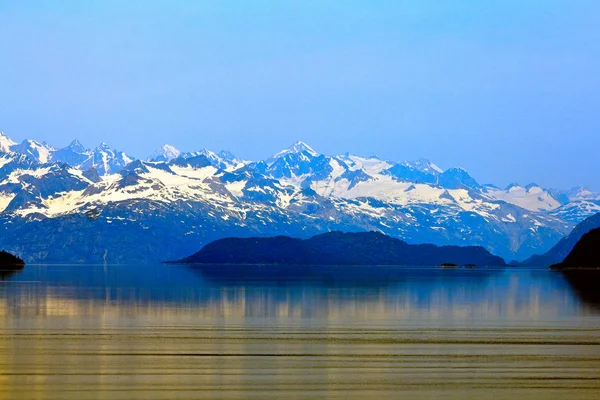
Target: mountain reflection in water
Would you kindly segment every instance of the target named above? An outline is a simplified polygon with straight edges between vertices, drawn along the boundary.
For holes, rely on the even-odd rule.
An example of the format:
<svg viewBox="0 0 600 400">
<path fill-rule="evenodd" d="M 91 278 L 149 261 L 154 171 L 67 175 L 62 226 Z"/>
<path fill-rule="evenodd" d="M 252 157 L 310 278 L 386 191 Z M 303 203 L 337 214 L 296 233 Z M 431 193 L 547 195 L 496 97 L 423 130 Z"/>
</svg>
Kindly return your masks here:
<svg viewBox="0 0 600 400">
<path fill-rule="evenodd" d="M 501 398 L 595 398 L 600 388 L 600 313 L 593 302 L 560 273 L 545 270 L 400 268 L 384 267 L 300 267 L 151 265 L 147 266 L 31 266 L 0 281 L 0 335 L 0 398 L 30 399 L 59 397 L 69 399 L 106 398 L 114 399 L 203 398 L 248 399 L 283 398 L 455 398 L 460 399 Z"/>
<path fill-rule="evenodd" d="M 594 308 L 600 312 L 600 270 L 581 270 L 576 269 L 570 270 L 561 271 L 561 273 L 570 286 L 583 303 Z"/>
<path fill-rule="evenodd" d="M 4 303 L 0 308 L 1 314 L 94 315 L 98 313 L 130 314 L 170 312 L 193 312 L 197 315 L 252 317 L 298 316 L 320 318 L 354 314 L 358 317 L 399 319 L 412 316 L 454 319 L 461 320 L 469 316 L 481 316 L 510 319 L 528 318 L 574 312 L 593 312 L 573 296 L 567 281 L 559 274 L 542 271 L 521 272 L 502 269 L 457 270 L 379 267 L 281 267 L 259 266 L 214 266 L 192 267 L 177 265 L 135 267 L 71 266 L 31 267 L 14 278 L 26 284 L 4 285 L 1 292 Z"/>
</svg>

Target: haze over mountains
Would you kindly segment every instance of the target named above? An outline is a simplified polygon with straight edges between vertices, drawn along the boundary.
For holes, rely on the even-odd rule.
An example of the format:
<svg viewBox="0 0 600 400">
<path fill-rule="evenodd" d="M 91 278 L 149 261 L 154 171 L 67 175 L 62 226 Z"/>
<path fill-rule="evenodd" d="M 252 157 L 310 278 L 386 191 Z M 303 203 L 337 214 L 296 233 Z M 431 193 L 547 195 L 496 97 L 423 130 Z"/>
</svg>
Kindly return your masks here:
<svg viewBox="0 0 600 400">
<path fill-rule="evenodd" d="M 89 150 L 76 140 L 62 150 L 33 140 L 17 143 L 0 133 L 0 224 L 4 247 L 21 255 L 29 262 L 145 262 L 184 257 L 210 241 L 229 236 L 262 236 L 283 235 L 306 237 L 333 230 L 352 231 L 377 231 L 414 243 L 431 243 L 439 245 L 479 245 L 506 259 L 524 259 L 536 253 L 543 253 L 553 246 L 579 222 L 600 210 L 600 195 L 581 188 L 564 191 L 514 184 L 504 188 L 479 183 L 463 168 L 443 170 L 430 161 L 399 162 L 349 154 L 330 156 L 322 155 L 301 141 L 265 160 L 244 161 L 225 151 L 217 153 L 207 150 L 184 153 L 167 144 L 143 161 L 104 145 Z"/>
</svg>

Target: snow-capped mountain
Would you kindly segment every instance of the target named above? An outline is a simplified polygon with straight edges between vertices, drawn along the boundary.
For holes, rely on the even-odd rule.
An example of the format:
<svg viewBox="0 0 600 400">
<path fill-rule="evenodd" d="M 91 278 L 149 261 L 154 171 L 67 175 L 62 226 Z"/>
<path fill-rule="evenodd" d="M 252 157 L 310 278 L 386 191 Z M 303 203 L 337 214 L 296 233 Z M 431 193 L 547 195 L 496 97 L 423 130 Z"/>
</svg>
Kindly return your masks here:
<svg viewBox="0 0 600 400">
<path fill-rule="evenodd" d="M 0 132 L 0 152 L 8 153 L 12 152 L 22 154 L 34 161 L 40 163 L 45 163 L 49 161 L 52 153 L 55 149 L 46 143 L 40 143 L 34 140 L 24 140 L 21 144 L 14 141 L 3 132 Z"/>
<path fill-rule="evenodd" d="M 89 151 L 77 141 L 62 149 L 50 151 L 46 161 L 13 150 L 15 143 L 2 134 L 0 141 L 10 151 L 0 153 L 0 234 L 5 246 L 31 261 L 116 262 L 142 262 L 181 257 L 194 251 L 204 243 L 221 237 L 283 234 L 304 237 L 333 229 L 351 231 L 377 230 L 413 243 L 429 242 L 437 244 L 480 245 L 507 259 L 522 259 L 549 249 L 579 221 L 600 208 L 593 200 L 564 201 L 537 185 L 511 185 L 503 190 L 491 185 L 480 185 L 464 168 L 441 169 L 430 161 L 398 162 L 348 154 L 333 157 L 321 154 L 301 141 L 263 161 L 241 161 L 228 152 L 215 153 L 209 150 L 182 153 L 167 145 L 147 161 L 136 160 L 105 145 Z"/>
<path fill-rule="evenodd" d="M 195 158 L 200 156 L 206 159 L 214 166 L 224 170 L 231 170 L 242 167 L 244 163 L 243 161 L 238 159 L 231 153 L 226 151 L 222 151 L 218 153 L 205 149 L 199 151 L 183 153 L 179 155 L 179 158 L 186 159 L 190 159 Z"/>
<path fill-rule="evenodd" d="M 600 193 L 595 193 L 586 188 L 582 186 L 578 186 L 573 188 L 568 191 L 564 192 L 566 195 L 569 201 L 581 201 L 585 200 L 590 201 L 596 201 L 600 200 Z"/>
<path fill-rule="evenodd" d="M 181 152 L 173 146 L 168 144 L 164 144 L 160 149 L 158 149 L 148 157 L 148 161 L 154 161 L 158 162 L 165 161 L 169 161 L 176 158 L 180 156 Z"/>
<path fill-rule="evenodd" d="M 575 224 L 580 222 L 586 218 L 597 213 L 600 213 L 600 200 L 579 200 L 570 202 L 550 211 L 549 214 L 561 219 Z"/>
<path fill-rule="evenodd" d="M 49 162 L 55 149 L 51 146 L 46 143 L 40 143 L 34 140 L 27 139 L 20 144 L 16 144 L 10 147 L 10 151 L 21 154 L 25 155 L 34 161 L 40 163 L 45 163 Z"/>
<path fill-rule="evenodd" d="M 86 170 L 93 168 L 101 175 L 106 175 L 118 172 L 134 159 L 123 152 L 110 148 L 107 144 L 103 143 L 96 148 L 92 150 L 85 148 L 79 141 L 75 140 L 68 146 L 62 149 L 53 152 L 50 157 L 50 161 L 57 162 L 66 163 L 80 170 Z"/>
<path fill-rule="evenodd" d="M 11 151 L 11 147 L 16 145 L 17 143 L 14 141 L 3 132 L 0 131 L 0 152 L 4 152 L 6 153 Z"/>
<path fill-rule="evenodd" d="M 66 163 L 73 166 L 81 166 L 86 163 L 91 157 L 91 151 L 83 146 L 78 140 L 74 140 L 66 147 L 55 151 L 52 155 L 53 161 L 59 162 Z"/>
<path fill-rule="evenodd" d="M 518 184 L 514 183 L 508 186 L 503 190 L 493 187 L 485 187 L 484 192 L 493 198 L 514 204 L 531 211 L 549 211 L 554 210 L 561 206 L 561 202 L 554 197 L 549 191 L 543 189 L 535 184 L 530 184 L 524 187 Z"/>
<path fill-rule="evenodd" d="M 440 174 L 444 172 L 441 168 L 426 158 L 422 158 L 411 162 L 404 162 L 401 164 L 424 173 L 432 175 L 436 175 Z"/>
<path fill-rule="evenodd" d="M 315 150 L 305 143 L 301 141 L 298 141 L 291 146 L 275 154 L 271 158 L 268 162 L 272 162 L 276 159 L 283 157 L 290 154 L 301 154 L 303 153 L 309 156 L 315 157 L 319 155 Z"/>
<path fill-rule="evenodd" d="M 18 233 L 11 244 L 18 249 L 18 242 L 36 235 L 44 235 L 45 240 L 35 246 L 45 247 L 35 256 L 51 262 L 49 248 L 64 249 L 64 243 L 76 243 L 77 261 L 100 261 L 107 249 L 113 262 L 125 262 L 131 255 L 133 244 L 124 247 L 123 235 L 114 238 L 110 231 L 121 232 L 151 254 L 175 256 L 214 238 L 232 235 L 258 235 L 289 234 L 304 236 L 333 229 L 354 230 L 377 230 L 417 243 L 425 241 L 437 243 L 486 245 L 499 254 L 518 254 L 523 257 L 538 249 L 535 244 L 541 239 L 549 246 L 566 232 L 566 225 L 556 218 L 534 215 L 514 205 L 487 203 L 481 198 L 472 198 L 465 189 L 432 189 L 426 185 L 410 190 L 420 192 L 424 202 L 417 195 L 403 205 L 401 201 L 382 201 L 372 197 L 339 198 L 321 196 L 312 189 L 286 185 L 263 175 L 243 170 L 227 172 L 215 167 L 205 158 L 199 157 L 192 164 L 189 159 L 175 159 L 168 163 L 133 162 L 116 174 L 107 176 L 99 182 L 93 182 L 78 171 L 65 165 L 14 171 L 0 182 L 4 205 L 3 216 L 6 228 Z M 95 243 L 80 238 L 82 229 L 94 235 Z M 519 231 L 518 246 L 511 243 L 509 232 Z M 22 245 L 23 252 L 32 242 L 28 239 Z M 136 254 L 136 261 L 143 261 L 143 255 Z M 94 253 L 94 246 L 99 246 L 102 251 Z M 62 185 L 51 185 L 59 181 Z"/>
<path fill-rule="evenodd" d="M 93 150 L 87 149 L 76 139 L 66 147 L 57 149 L 46 143 L 42 143 L 28 139 L 19 144 L 16 143 L 3 133 L 0 133 L 0 152 L 20 154 L 25 156 L 34 162 L 41 164 L 52 163 L 65 163 L 76 169 L 85 170 L 93 168 L 101 175 L 105 175 L 117 172 L 135 159 L 120 151 L 114 150 L 107 145 L 103 143 Z"/>
<path fill-rule="evenodd" d="M 77 168 L 85 170 L 92 168 L 96 169 L 100 175 L 104 175 L 113 174 L 119 171 L 126 166 L 126 165 L 134 160 L 122 151 L 114 150 L 104 143 L 103 143 L 93 150 L 88 152 L 90 156 L 86 161 L 81 164 L 76 166 Z"/>
</svg>

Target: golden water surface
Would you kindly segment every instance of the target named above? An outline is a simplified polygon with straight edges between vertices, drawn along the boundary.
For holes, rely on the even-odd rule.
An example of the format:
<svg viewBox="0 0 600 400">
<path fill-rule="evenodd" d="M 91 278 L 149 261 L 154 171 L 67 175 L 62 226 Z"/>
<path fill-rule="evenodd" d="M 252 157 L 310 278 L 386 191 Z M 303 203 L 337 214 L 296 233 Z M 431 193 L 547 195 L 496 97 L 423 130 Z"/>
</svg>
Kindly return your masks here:
<svg viewBox="0 0 600 400">
<path fill-rule="evenodd" d="M 365 399 L 407 398 L 407 399 L 600 399 L 600 320 L 597 305 L 586 301 L 560 276 L 548 271 L 461 272 L 432 270 L 404 274 L 385 281 L 323 279 L 311 275 L 292 282 L 282 279 L 209 279 L 201 272 L 171 266 L 138 267 L 138 273 L 124 267 L 33 267 L 0 282 L 0 399 L 280 399 L 281 398 Z M 140 268 L 148 268 L 143 278 L 137 276 Z"/>
</svg>

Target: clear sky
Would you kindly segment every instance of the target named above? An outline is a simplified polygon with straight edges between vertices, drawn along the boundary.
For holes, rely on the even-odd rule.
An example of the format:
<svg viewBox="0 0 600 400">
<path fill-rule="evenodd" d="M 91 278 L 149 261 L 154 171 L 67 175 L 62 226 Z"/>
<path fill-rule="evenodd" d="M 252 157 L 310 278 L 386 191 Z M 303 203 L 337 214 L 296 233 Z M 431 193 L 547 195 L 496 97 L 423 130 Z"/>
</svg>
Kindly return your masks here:
<svg viewBox="0 0 600 400">
<path fill-rule="evenodd" d="M 76 137 L 90 148 L 102 142 L 142 158 L 166 142 L 184 150 L 227 149 L 246 159 L 264 158 L 300 139 L 326 154 L 354 153 L 398 160 L 428 157 L 443 167 L 464 166 L 482 183 L 535 182 L 547 187 L 570 187 L 579 183 L 600 191 L 600 0 L 382 0 L 156 1 L 148 0 L 56 1 L 0 0 L 0 129 L 16 140 L 32 138 L 63 147 Z"/>
</svg>

